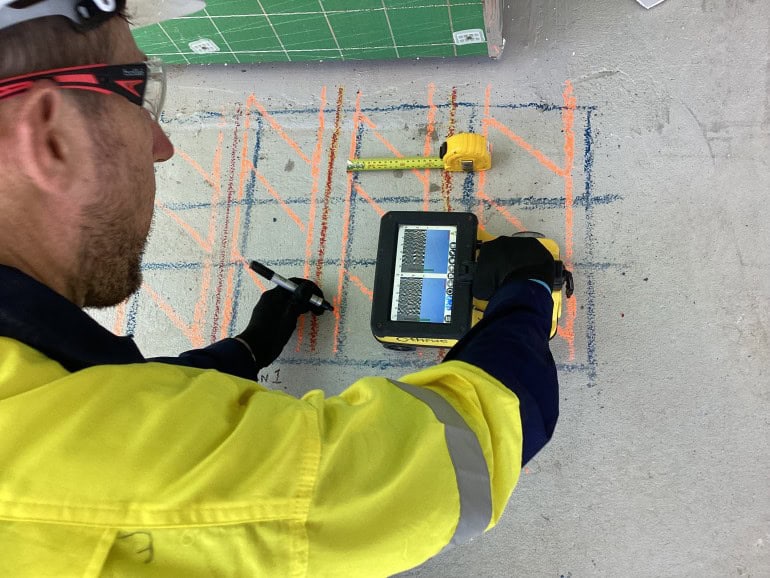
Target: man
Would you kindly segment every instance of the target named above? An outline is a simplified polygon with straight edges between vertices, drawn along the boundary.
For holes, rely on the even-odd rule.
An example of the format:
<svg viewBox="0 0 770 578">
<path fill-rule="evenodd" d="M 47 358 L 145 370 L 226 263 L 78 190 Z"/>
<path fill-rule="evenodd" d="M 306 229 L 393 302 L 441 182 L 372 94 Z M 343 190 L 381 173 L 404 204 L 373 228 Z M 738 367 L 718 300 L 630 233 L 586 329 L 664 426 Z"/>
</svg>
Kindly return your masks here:
<svg viewBox="0 0 770 578">
<path fill-rule="evenodd" d="M 257 368 L 273 361 L 289 338 L 310 294 L 322 292 L 308 281 L 294 298 L 281 289 L 265 292 L 242 334 L 174 359 L 145 360 L 130 338 L 114 336 L 93 322 L 80 308 L 117 305 L 140 286 L 140 259 L 151 221 L 155 188 L 153 164 L 171 158 L 174 149 L 158 124 L 164 86 L 159 63 L 146 64 L 122 15 L 123 3 L 110 0 L 57 0 L 0 2 L 0 528 L 0 576 L 385 576 L 414 567 L 448 547 L 485 532 L 499 520 L 522 467 L 551 437 L 558 413 L 556 371 L 548 346 L 552 309 L 553 259 L 539 244 L 513 243 L 506 237 L 484 247 L 498 266 L 493 275 L 479 274 L 493 294 L 484 319 L 450 351 L 443 363 L 401 378 L 365 377 L 335 398 L 314 390 L 299 400 L 255 383 Z"/>
</svg>

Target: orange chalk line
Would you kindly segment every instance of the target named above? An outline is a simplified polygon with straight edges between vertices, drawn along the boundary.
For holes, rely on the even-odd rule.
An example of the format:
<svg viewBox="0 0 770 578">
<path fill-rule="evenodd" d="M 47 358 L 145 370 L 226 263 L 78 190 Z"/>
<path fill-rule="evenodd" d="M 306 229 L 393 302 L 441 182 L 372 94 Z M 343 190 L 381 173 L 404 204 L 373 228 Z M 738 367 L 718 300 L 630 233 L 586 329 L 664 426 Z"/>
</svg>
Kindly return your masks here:
<svg viewBox="0 0 770 578">
<path fill-rule="evenodd" d="M 261 104 L 252 93 L 248 98 L 246 104 L 248 123 L 250 127 L 250 119 L 248 114 L 252 109 L 256 109 L 263 118 L 267 119 L 270 125 L 277 133 L 306 163 L 311 164 L 311 160 L 303 153 L 298 144 L 289 137 L 278 122 L 270 115 L 262 104 Z M 256 168 L 251 160 L 245 155 L 242 160 L 255 175 L 273 198 L 278 202 L 281 207 L 300 229 L 303 232 L 307 231 L 305 225 L 299 217 L 288 205 L 272 186 L 269 182 Z"/>
<path fill-rule="evenodd" d="M 489 127 L 487 121 L 490 117 L 491 88 L 491 84 L 488 84 L 485 89 L 484 104 L 484 110 L 482 124 L 482 134 L 488 142 Z M 481 171 L 478 175 L 477 188 L 476 194 L 477 198 L 489 198 L 485 193 L 486 175 L 485 171 Z M 476 213 L 480 227 L 483 227 L 484 221 L 484 203 L 477 203 L 476 208 Z"/>
<path fill-rule="evenodd" d="M 276 132 L 307 164 L 311 164 L 311 159 L 307 157 L 296 142 L 287 135 L 280 124 L 270 115 L 262 104 L 252 95 L 251 95 L 247 101 L 247 106 L 256 108 L 260 113 L 267 120 L 270 125 Z"/>
<path fill-rule="evenodd" d="M 199 296 L 193 311 L 193 327 L 202 340 L 201 328 L 205 322 L 208 301 L 207 296 L 210 284 L 211 264 L 211 255 L 215 231 L 217 205 L 221 184 L 220 166 L 221 150 L 224 133 L 220 130 L 217 147 L 213 161 L 211 173 L 206 172 L 201 165 L 181 149 L 176 149 L 177 154 L 184 160 L 208 183 L 212 186 L 213 199 L 211 204 L 208 237 L 205 241 L 198 232 L 177 214 L 158 202 L 155 203 L 181 227 L 185 230 L 198 245 L 205 251 Z M 167 304 L 160 309 L 174 322 L 169 312 L 178 317 L 175 311 Z M 186 334 L 189 339 L 189 330 Z"/>
<path fill-rule="evenodd" d="M 426 133 L 423 150 L 423 156 L 426 157 L 430 156 L 432 151 L 432 138 L 435 131 L 435 120 L 437 109 L 434 103 L 435 84 L 431 83 L 428 85 L 427 104 L 428 104 L 427 123 Z M 426 169 L 422 171 L 424 176 L 423 185 L 423 211 L 429 211 L 430 191 L 430 169 Z"/>
<path fill-rule="evenodd" d="M 252 162 L 249 158 L 249 131 L 251 124 L 251 111 L 249 107 L 251 102 L 256 102 L 253 94 L 247 99 L 246 106 L 244 130 L 242 135 L 241 158 L 241 168 L 239 174 L 239 183 L 236 197 L 238 201 L 235 213 L 235 226 L 230 246 L 231 260 L 235 263 L 240 263 L 246 270 L 249 276 L 261 292 L 266 291 L 266 286 L 260 277 L 250 269 L 248 260 L 243 256 L 238 248 L 238 241 L 240 233 L 241 219 L 241 202 L 245 197 L 245 188 L 248 176 L 253 169 L 256 175 L 291 218 L 293 214 L 299 227 L 304 232 L 304 225 L 299 218 L 280 197 L 261 174 L 256 171 Z M 235 283 L 234 278 L 237 271 L 236 267 L 230 267 L 226 279 L 226 295 L 223 319 L 221 326 L 220 338 L 226 337 L 227 331 L 234 313 L 234 297 Z"/>
<path fill-rule="evenodd" d="M 268 192 L 279 204 L 287 214 L 295 223 L 302 232 L 306 232 L 306 227 L 299 217 L 288 205 L 276 191 L 263 175 L 254 167 L 252 162 L 250 160 L 249 163 L 253 172 Z"/>
<path fill-rule="evenodd" d="M 208 241 L 203 239 L 198 232 L 178 215 L 157 201 L 156 205 L 160 208 L 187 232 L 205 252 L 208 258 L 204 258 L 204 265 L 200 295 L 194 311 L 193 329 L 202 341 L 201 327 L 205 317 L 206 297 L 208 290 L 211 264 L 210 257 L 213 245 L 214 236 L 210 226 Z M 176 149 L 177 154 L 191 166 L 205 181 L 211 185 L 214 198 L 211 205 L 211 211 L 216 214 L 218 198 L 218 193 L 221 187 L 219 162 L 223 133 L 220 131 L 217 147 L 212 165 L 211 173 L 206 172 L 201 165 L 181 149 Z M 160 309 L 173 321 L 169 313 L 178 318 L 177 314 L 168 304 Z M 216 221 L 212 219 L 210 223 Z M 185 334 L 189 336 L 189 331 Z"/>
<path fill-rule="evenodd" d="M 564 147 L 565 164 L 564 168 L 565 214 L 565 255 L 564 260 L 568 268 L 572 269 L 574 242 L 573 177 L 575 137 L 574 132 L 574 122 L 576 102 L 571 81 L 567 79 L 563 95 L 565 107 L 562 112 L 563 131 L 565 136 Z M 567 313 L 563 330 L 564 336 L 567 341 L 570 362 L 575 359 L 575 324 L 577 313 L 576 297 L 567 302 Z"/>
<path fill-rule="evenodd" d="M 256 170 L 252 161 L 249 157 L 249 134 L 253 109 L 257 110 L 289 145 L 307 162 L 307 158 L 295 142 L 288 137 L 277 122 L 270 116 L 252 93 L 248 97 L 244 106 L 245 112 L 244 130 L 242 135 L 241 156 L 241 165 L 239 173 L 239 182 L 236 196 L 237 200 L 235 212 L 235 226 L 230 246 L 230 253 L 232 262 L 241 262 L 262 293 L 267 289 L 259 277 L 249 269 L 248 262 L 240 252 L 238 248 L 238 240 L 240 235 L 241 217 L 241 202 L 245 196 L 245 188 L 248 177 L 252 171 L 268 192 L 279 204 L 284 211 L 295 223 L 301 231 L 305 232 L 305 226 L 297 214 L 293 211 L 261 173 Z M 235 266 L 227 270 L 224 312 L 220 336 L 224 338 L 234 313 Z"/>
<path fill-rule="evenodd" d="M 215 187 L 219 185 L 218 180 L 204 170 L 199 163 L 198 163 L 191 157 L 181 149 L 175 146 L 175 153 L 179 156 L 195 169 L 204 179 L 206 182 Z"/>
<path fill-rule="evenodd" d="M 571 82 L 567 79 L 563 95 L 565 107 L 562 113 L 563 132 L 565 136 L 564 149 L 565 165 L 561 168 L 551 159 L 490 115 L 490 107 L 491 85 L 487 86 L 484 105 L 483 134 L 487 137 L 489 127 L 495 128 L 531 155 L 543 166 L 564 179 L 565 183 L 565 244 L 564 261 L 570 269 L 573 253 L 573 211 L 574 193 L 573 189 L 574 147 L 575 143 L 574 128 L 574 113 L 576 109 L 576 103 Z M 566 313 L 559 327 L 558 336 L 565 340 L 568 346 L 569 361 L 575 361 L 575 322 L 577 314 L 577 306 L 576 299 L 565 300 Z M 489 203 L 513 225 L 520 230 L 526 230 L 522 222 L 492 200 L 484 191 L 486 174 L 482 172 L 479 176 L 479 182 L 477 194 L 478 198 Z M 482 222 L 483 208 L 479 205 L 479 221 Z"/>
<path fill-rule="evenodd" d="M 245 105 L 246 117 L 241 150 L 241 166 L 237 196 L 239 202 L 245 197 L 245 186 L 248 172 L 252 172 L 286 213 L 295 223 L 302 232 L 306 232 L 308 228 L 274 188 L 262 173 L 255 168 L 252 161 L 248 157 L 248 149 L 249 143 L 248 134 L 251 124 L 251 117 L 252 107 L 258 111 L 290 146 L 308 163 L 307 157 L 298 149 L 298 145 L 284 132 L 279 123 L 272 118 L 252 93 L 248 98 Z M 236 226 L 230 247 L 230 253 L 233 261 L 242 263 L 252 279 L 263 292 L 267 289 L 258 276 L 248 268 L 248 262 L 238 249 L 238 241 L 240 230 L 240 224 L 241 202 L 237 203 L 235 216 Z M 234 281 L 235 269 L 231 268 L 228 274 L 225 307 L 226 312 L 221 328 L 223 337 L 232 318 L 234 299 Z M 319 146 L 317 143 L 314 154 L 314 160 L 320 164 Z M 315 217 L 311 217 L 310 221 L 311 225 L 308 237 L 312 240 L 312 225 Z M 305 276 L 307 277 L 308 260 L 306 257 Z M 324 101 L 319 114 L 323 115 Z M 317 177 L 314 183 L 317 191 Z M 316 173 L 320 174 L 320 169 L 316 169 Z M 323 128 L 319 131 L 322 135 Z M 311 204 L 311 214 L 313 208 Z"/>
<path fill-rule="evenodd" d="M 156 293 L 147 282 L 142 284 L 142 288 L 149 296 L 152 300 L 164 313 L 176 328 L 180 330 L 188 339 L 194 348 L 199 348 L 204 346 L 204 340 L 199 327 L 195 324 L 191 326 L 187 325 L 170 305 L 157 293 Z"/>
<path fill-rule="evenodd" d="M 491 199 L 493 198 L 486 194 L 487 178 L 487 174 L 484 170 L 479 173 L 479 178 L 477 182 L 478 189 L 476 192 L 476 196 L 480 199 L 488 199 L 488 201 L 494 208 L 505 216 L 511 214 L 505 209 Z M 479 212 L 483 212 L 483 209 L 479 209 Z M 479 222 L 481 222 L 481 217 L 479 217 Z M 484 135 L 485 138 L 488 135 Z"/>
<path fill-rule="evenodd" d="M 310 263 L 312 256 L 312 248 L 314 240 L 316 215 L 320 176 L 320 168 L 323 149 L 323 144 L 325 128 L 325 116 L 324 111 L 327 101 L 327 88 L 324 84 L 321 90 L 316 139 L 311 165 L 311 173 L 312 181 L 310 195 L 310 200 L 305 247 L 305 263 L 303 273 L 304 278 L 310 278 Z M 297 332 L 296 351 L 300 351 L 304 339 L 306 315 L 300 318 Z M 310 351 L 314 351 L 313 343 Z"/>
<path fill-rule="evenodd" d="M 478 198 L 488 203 L 498 212 L 504 217 L 506 221 L 519 231 L 525 231 L 526 229 L 523 223 L 518 218 L 513 215 L 505 208 L 496 202 L 484 192 L 480 190 L 477 194 Z"/>
<path fill-rule="evenodd" d="M 483 119 L 486 124 L 490 125 L 502 133 L 512 141 L 531 155 L 542 165 L 549 170 L 560 176 L 565 176 L 565 170 L 541 152 L 500 122 L 493 118 Z"/>
<path fill-rule="evenodd" d="M 362 197 L 375 211 L 381 218 L 385 214 L 385 210 L 365 192 L 363 188 L 359 184 L 355 183 L 353 185 L 358 195 Z"/>
<path fill-rule="evenodd" d="M 353 190 L 353 173 L 347 172 L 347 186 L 342 219 L 342 231 L 340 265 L 338 270 L 337 287 L 336 294 L 333 299 L 335 321 L 333 335 L 333 353 L 337 354 L 341 322 L 341 308 L 342 294 L 347 264 L 347 244 L 350 232 L 351 207 Z M 354 158 L 356 151 L 356 139 L 359 126 L 363 118 L 361 111 L 361 101 L 362 93 L 358 90 L 356 98 L 355 112 L 353 118 L 353 127 L 349 154 L 349 158 Z"/>
<path fill-rule="evenodd" d="M 370 120 L 365 114 L 361 113 L 360 116 L 364 123 L 372 129 L 372 132 L 377 139 L 384 144 L 386 148 L 392 152 L 395 156 L 400 158 L 405 156 L 387 139 L 378 131 L 376 130 L 377 125 Z M 428 180 L 421 170 L 415 169 L 411 169 L 411 171 L 423 184 L 425 186 Z M 351 154 L 352 159 L 355 154 L 355 147 L 354 150 Z"/>
<path fill-rule="evenodd" d="M 117 306 L 116 311 L 116 315 L 113 326 L 113 333 L 119 335 L 123 333 L 126 314 L 127 304 L 125 301 Z"/>
<path fill-rule="evenodd" d="M 345 274 L 362 293 L 368 297 L 370 301 L 373 299 L 373 290 L 369 289 L 361 280 L 360 278 L 354 275 L 349 271 L 345 269 Z"/>
<path fill-rule="evenodd" d="M 211 245 L 205 240 L 200 235 L 191 225 L 184 220 L 175 212 L 168 208 L 156 199 L 155 206 L 162 211 L 181 227 L 200 247 L 205 253 L 210 253 L 212 249 Z"/>
<path fill-rule="evenodd" d="M 267 286 L 260 276 L 255 272 L 249 268 L 248 262 L 244 258 L 241 261 L 245 268 L 252 281 L 256 284 L 260 291 L 263 292 L 267 290 Z"/>
<path fill-rule="evenodd" d="M 246 111 L 246 118 L 241 151 L 241 167 L 237 197 L 238 201 L 244 200 L 245 192 L 246 176 L 251 170 L 275 200 L 302 231 L 307 233 L 308 242 L 312 245 L 315 202 L 311 200 L 311 214 L 308 228 L 300 218 L 289 206 L 264 176 L 254 167 L 253 163 L 248 157 L 248 131 L 251 125 L 251 109 L 255 107 L 262 116 L 268 120 L 272 128 L 308 163 L 307 157 L 298 147 L 297 143 L 292 140 L 252 94 L 248 98 L 245 105 Z M 224 321 L 221 328 L 224 335 L 232 317 L 234 298 L 234 280 L 235 270 L 231 268 L 228 273 L 225 312 Z M 248 270 L 248 262 L 240 253 L 237 247 L 240 230 L 240 224 L 241 202 L 236 205 L 235 217 L 236 225 L 231 244 L 231 257 L 233 261 L 240 261 Z M 311 161 L 311 171 L 314 177 L 313 185 L 317 194 L 318 187 L 318 177 L 320 173 L 320 160 L 322 148 L 322 137 L 324 129 L 322 121 L 319 131 L 319 139 L 314 150 L 314 155 Z M 325 95 L 326 87 L 323 87 L 322 104 L 319 114 L 323 122 L 323 110 L 325 106 Z M 249 273 L 256 283 L 263 292 L 265 288 L 257 275 Z M 308 277 L 309 258 L 306 253 L 306 259 L 304 276 Z M 299 345 L 302 339 L 302 325 L 300 325 Z"/>
<path fill-rule="evenodd" d="M 563 300 L 563 306 L 566 307 L 566 315 L 563 316 L 558 327 L 557 337 L 561 338 L 567 344 L 568 350 L 568 361 L 574 361 L 575 357 L 575 321 L 577 314 L 577 299 L 573 297 L 567 300 Z"/>
<path fill-rule="evenodd" d="M 312 244 L 315 213 L 315 199 L 314 194 L 317 190 L 320 171 L 320 150 L 317 142 L 312 159 L 308 158 L 297 143 L 287 135 L 282 126 L 270 115 L 262 104 L 261 104 L 252 93 L 247 100 L 247 106 L 249 110 L 253 107 L 266 119 L 273 130 L 299 155 L 302 160 L 311 166 L 311 172 L 313 179 L 311 197 L 310 214 L 307 227 L 299 217 L 287 204 L 262 174 L 250 163 L 251 170 L 281 207 L 302 231 L 306 233 L 306 259 L 304 276 L 308 277 L 309 267 L 308 244 Z M 304 319 L 301 319 L 298 330 L 297 351 L 301 345 L 304 332 Z M 322 98 L 323 102 L 319 114 L 322 119 L 325 105 L 326 86 L 322 90 Z M 322 143 L 323 126 L 319 126 L 319 139 Z"/>
</svg>

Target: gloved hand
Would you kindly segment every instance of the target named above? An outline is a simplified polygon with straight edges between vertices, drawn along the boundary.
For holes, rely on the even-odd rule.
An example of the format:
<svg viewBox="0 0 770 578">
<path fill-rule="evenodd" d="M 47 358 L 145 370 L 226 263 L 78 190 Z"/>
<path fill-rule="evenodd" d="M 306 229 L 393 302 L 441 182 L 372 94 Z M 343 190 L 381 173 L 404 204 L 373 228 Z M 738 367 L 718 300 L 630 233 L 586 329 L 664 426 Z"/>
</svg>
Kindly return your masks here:
<svg viewBox="0 0 770 578">
<path fill-rule="evenodd" d="M 534 237 L 516 237 L 500 236 L 490 241 L 482 243 L 477 260 L 476 273 L 474 277 L 472 291 L 475 298 L 483 300 L 489 300 L 497 289 L 506 282 L 515 279 L 539 279 L 553 289 L 555 270 L 553 255 Z"/>
<path fill-rule="evenodd" d="M 296 293 L 291 293 L 285 289 L 277 287 L 264 292 L 254 309 L 249 323 L 245 330 L 235 337 L 248 344 L 259 368 L 268 366 L 279 356 L 296 328 L 299 316 L 308 312 L 318 315 L 323 314 L 324 309 L 310 303 L 309 298 L 314 294 L 323 298 L 323 292 L 313 281 L 294 277 L 290 279 L 300 287 Z"/>
</svg>

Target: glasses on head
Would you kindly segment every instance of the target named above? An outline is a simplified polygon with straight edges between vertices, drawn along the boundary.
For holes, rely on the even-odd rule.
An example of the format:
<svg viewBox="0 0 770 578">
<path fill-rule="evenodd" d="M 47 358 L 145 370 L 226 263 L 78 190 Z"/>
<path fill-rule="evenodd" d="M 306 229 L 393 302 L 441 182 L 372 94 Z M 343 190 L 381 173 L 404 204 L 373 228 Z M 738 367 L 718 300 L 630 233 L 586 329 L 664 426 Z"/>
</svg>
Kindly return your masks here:
<svg viewBox="0 0 770 578">
<path fill-rule="evenodd" d="M 155 122 L 160 118 L 165 98 L 166 84 L 165 68 L 159 59 L 151 59 L 141 63 L 114 65 L 99 64 L 80 67 L 72 67 L 33 73 L 6 79 L 0 79 L 0 100 L 22 93 L 30 89 L 35 81 L 46 79 L 52 80 L 62 88 L 89 91 L 104 94 L 117 94 L 146 109 Z"/>
</svg>

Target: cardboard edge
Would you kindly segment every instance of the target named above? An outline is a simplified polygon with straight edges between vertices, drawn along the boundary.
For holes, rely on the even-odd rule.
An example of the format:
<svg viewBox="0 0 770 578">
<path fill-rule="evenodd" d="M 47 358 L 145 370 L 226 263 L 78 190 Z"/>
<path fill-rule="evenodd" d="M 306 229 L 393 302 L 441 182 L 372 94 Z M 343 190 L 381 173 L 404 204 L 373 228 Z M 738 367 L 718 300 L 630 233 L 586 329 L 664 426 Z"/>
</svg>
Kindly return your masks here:
<svg viewBox="0 0 770 578">
<path fill-rule="evenodd" d="M 485 24 L 485 31 L 487 39 L 488 54 L 491 58 L 495 59 L 499 58 L 502 54 L 505 42 L 502 33 L 503 0 L 484 0 L 483 5 L 483 9 Z"/>
</svg>

